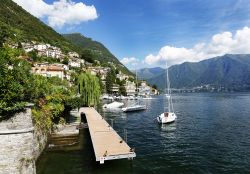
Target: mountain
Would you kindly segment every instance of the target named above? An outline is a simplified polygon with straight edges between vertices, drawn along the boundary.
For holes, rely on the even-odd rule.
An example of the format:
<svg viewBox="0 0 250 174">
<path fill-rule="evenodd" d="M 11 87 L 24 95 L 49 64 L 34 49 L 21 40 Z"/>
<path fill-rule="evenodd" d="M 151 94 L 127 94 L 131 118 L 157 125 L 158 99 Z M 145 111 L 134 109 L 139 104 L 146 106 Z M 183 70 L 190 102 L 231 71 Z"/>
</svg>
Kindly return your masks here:
<svg viewBox="0 0 250 174">
<path fill-rule="evenodd" d="M 94 41 L 79 34 L 71 34 L 62 36 L 62 35 L 58 33 L 50 27 L 45 24 L 37 18 L 33 16 L 21 7 L 11 0 L 1 0 L 0 5 L 0 44 L 2 41 L 1 35 L 7 36 L 11 41 L 18 42 L 26 42 L 35 41 L 44 43 L 48 43 L 54 46 L 61 48 L 64 52 L 75 51 L 83 55 L 85 49 L 91 50 L 94 55 L 94 60 L 98 60 L 101 62 L 113 62 L 118 68 L 120 70 L 127 74 L 132 75 L 132 74 L 125 66 L 120 63 L 118 59 L 114 56 L 110 52 L 105 46 L 98 42 Z"/>
<path fill-rule="evenodd" d="M 137 70 L 137 75 L 139 79 L 141 79 L 145 80 L 150 79 L 156 77 L 164 72 L 164 69 L 160 67 L 157 67 L 153 68 L 145 68 Z M 133 72 L 135 73 L 135 69 Z"/>
<path fill-rule="evenodd" d="M 2 0 L 0 3 L 0 28 L 1 30 L 6 29 L 9 33 L 10 37 L 12 36 L 15 40 L 16 41 L 20 42 L 27 41 L 36 41 L 41 42 L 48 43 L 52 45 L 57 46 L 66 51 L 72 50 L 76 50 L 75 46 L 70 43 L 64 37 L 42 22 L 37 18 L 33 16 L 15 3 L 11 0 Z"/>
<path fill-rule="evenodd" d="M 234 55 L 230 54 L 226 54 L 226 55 L 209 59 L 194 63 L 188 62 L 183 63 L 179 65 L 174 65 L 169 68 L 169 76 L 171 83 L 171 87 L 176 88 L 191 88 L 204 85 L 212 85 L 217 87 L 222 86 L 226 88 L 233 89 L 246 89 L 244 88 L 250 89 L 250 55 L 246 54 L 236 54 Z M 151 84 L 156 84 L 159 88 L 163 89 L 165 85 L 165 72 L 155 77 L 147 80 Z"/>
<path fill-rule="evenodd" d="M 80 48 L 80 51 L 89 50 L 91 50 L 91 52 L 95 59 L 96 60 L 100 61 L 103 64 L 107 64 L 108 62 L 112 62 L 117 66 L 119 70 L 123 71 L 124 73 L 132 75 L 132 73 L 111 53 L 102 43 L 95 41 L 90 38 L 84 36 L 79 33 L 73 33 L 71 34 L 63 34 L 64 37 L 70 42 L 79 48 Z"/>
</svg>

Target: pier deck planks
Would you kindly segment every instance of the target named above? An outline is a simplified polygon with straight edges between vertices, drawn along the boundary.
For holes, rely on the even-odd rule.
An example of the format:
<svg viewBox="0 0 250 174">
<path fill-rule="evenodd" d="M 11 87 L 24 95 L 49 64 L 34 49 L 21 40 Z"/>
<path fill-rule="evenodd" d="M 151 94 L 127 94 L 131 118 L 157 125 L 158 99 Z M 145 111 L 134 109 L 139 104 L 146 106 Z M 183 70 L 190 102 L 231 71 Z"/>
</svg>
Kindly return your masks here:
<svg viewBox="0 0 250 174">
<path fill-rule="evenodd" d="M 133 158 L 136 156 L 135 152 L 131 152 L 131 149 L 127 144 L 117 133 L 95 109 L 91 107 L 82 107 L 84 108 L 80 108 L 80 113 L 84 113 L 86 116 L 87 121 L 91 138 L 96 158 L 96 161 L 100 161 L 101 165 L 106 160 L 120 159 L 125 158 Z"/>
</svg>

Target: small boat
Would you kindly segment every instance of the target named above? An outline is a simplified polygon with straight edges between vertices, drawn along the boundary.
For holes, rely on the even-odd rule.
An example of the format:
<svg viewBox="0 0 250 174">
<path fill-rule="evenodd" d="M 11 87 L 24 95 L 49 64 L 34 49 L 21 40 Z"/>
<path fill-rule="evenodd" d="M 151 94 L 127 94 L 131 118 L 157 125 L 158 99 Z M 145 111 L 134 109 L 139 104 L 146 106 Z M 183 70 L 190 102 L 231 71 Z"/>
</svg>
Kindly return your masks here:
<svg viewBox="0 0 250 174">
<path fill-rule="evenodd" d="M 126 96 L 121 96 L 121 98 L 120 96 L 121 100 L 127 100 L 129 98 Z"/>
<path fill-rule="evenodd" d="M 141 99 L 148 100 L 154 99 L 150 96 L 146 96 Z"/>
<path fill-rule="evenodd" d="M 114 98 L 113 97 L 108 95 L 109 94 L 104 94 L 101 98 L 105 100 L 114 100 Z"/>
<path fill-rule="evenodd" d="M 128 96 L 128 99 L 131 100 L 136 100 L 136 97 L 134 96 Z"/>
<path fill-rule="evenodd" d="M 146 105 L 142 105 L 138 103 L 141 101 L 138 101 L 137 104 L 130 106 L 129 106 L 122 108 L 122 111 L 125 112 L 131 112 L 145 110 L 147 109 Z M 136 89 L 135 92 L 136 90 L 136 95 L 134 96 L 129 96 L 129 99 L 132 100 L 138 100 L 137 91 L 137 85 L 136 85 Z M 137 70 L 136 72 L 136 84 L 137 84 Z"/>
<path fill-rule="evenodd" d="M 137 111 L 146 110 L 146 108 L 147 110 L 146 105 L 133 105 L 135 106 L 130 106 L 122 108 L 123 113 L 124 112 L 128 112 Z"/>
<path fill-rule="evenodd" d="M 158 122 L 162 124 L 167 123 L 171 123 L 175 121 L 177 117 L 175 113 L 174 112 L 172 100 L 171 94 L 170 83 L 168 73 L 168 68 L 166 65 L 166 73 L 167 79 L 166 77 L 167 85 L 167 91 L 165 95 L 164 95 L 168 102 L 168 111 L 165 111 L 161 114 L 156 118 Z M 165 108 L 163 109 L 165 110 Z"/>
<path fill-rule="evenodd" d="M 104 104 L 103 107 L 104 108 L 112 109 L 115 108 L 119 108 L 123 106 L 124 104 L 125 103 L 117 102 L 116 101 L 108 104 Z"/>
</svg>

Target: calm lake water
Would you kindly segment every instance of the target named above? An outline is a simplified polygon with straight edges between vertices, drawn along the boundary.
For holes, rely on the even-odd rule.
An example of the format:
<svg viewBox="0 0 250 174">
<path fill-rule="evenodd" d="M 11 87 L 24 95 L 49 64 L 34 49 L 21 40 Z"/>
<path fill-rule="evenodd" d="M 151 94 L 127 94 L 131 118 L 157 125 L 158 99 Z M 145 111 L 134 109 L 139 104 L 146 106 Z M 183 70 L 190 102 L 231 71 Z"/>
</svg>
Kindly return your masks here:
<svg viewBox="0 0 250 174">
<path fill-rule="evenodd" d="M 154 118 L 163 112 L 164 101 L 162 95 L 153 100 L 145 100 L 149 110 L 133 113 L 123 113 L 119 110 L 114 112 L 108 111 L 100 111 L 109 123 L 114 119 L 114 129 L 123 137 L 124 128 L 128 132 L 127 136 L 129 146 L 135 148 L 137 156 L 133 161 L 126 160 L 105 161 L 104 166 L 96 162 L 93 152 L 90 137 L 86 128 L 82 133 L 83 148 L 81 150 L 52 152 L 46 151 L 40 158 L 37 165 L 37 174 L 69 174 L 94 173 L 175 173 L 250 173 L 250 94 L 244 93 L 227 93 L 223 94 L 217 93 L 211 93 L 195 94 L 177 94 L 173 95 L 173 99 L 174 107 L 178 117 L 175 123 L 168 125 L 159 125 Z"/>
</svg>

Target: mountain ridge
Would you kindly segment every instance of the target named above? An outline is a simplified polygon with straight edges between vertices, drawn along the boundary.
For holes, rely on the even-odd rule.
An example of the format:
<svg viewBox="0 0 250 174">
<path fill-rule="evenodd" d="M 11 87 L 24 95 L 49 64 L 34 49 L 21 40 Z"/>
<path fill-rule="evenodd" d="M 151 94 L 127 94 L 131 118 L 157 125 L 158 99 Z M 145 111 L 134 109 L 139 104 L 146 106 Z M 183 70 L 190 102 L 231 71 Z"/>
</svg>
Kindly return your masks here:
<svg viewBox="0 0 250 174">
<path fill-rule="evenodd" d="M 169 75 L 171 83 L 171 87 L 176 88 L 191 88 L 204 85 L 224 86 L 226 88 L 233 88 L 237 89 L 245 86 L 248 88 L 250 85 L 250 54 L 225 54 L 225 55 L 200 61 L 201 62 L 185 62 L 178 65 L 174 65 L 169 68 Z M 163 89 L 165 85 L 164 86 L 165 80 L 165 74 L 163 73 L 147 81 L 151 84 L 156 84 L 159 88 Z"/>
<path fill-rule="evenodd" d="M 132 75 L 132 74 L 116 57 L 101 43 L 83 35 L 80 33 L 70 33 L 66 34 L 62 34 L 63 37 L 74 45 L 82 50 L 92 50 L 92 53 L 96 60 L 97 60 L 104 64 L 107 64 L 107 62 L 111 62 L 115 63 L 118 67 L 118 69 L 122 70 L 124 73 Z"/>
<path fill-rule="evenodd" d="M 137 72 L 137 75 L 139 79 L 143 80 L 147 80 L 151 78 L 155 77 L 160 74 L 164 71 L 164 69 L 160 67 L 156 67 L 152 68 L 144 68 L 137 70 L 133 70 L 134 73 Z"/>
</svg>

